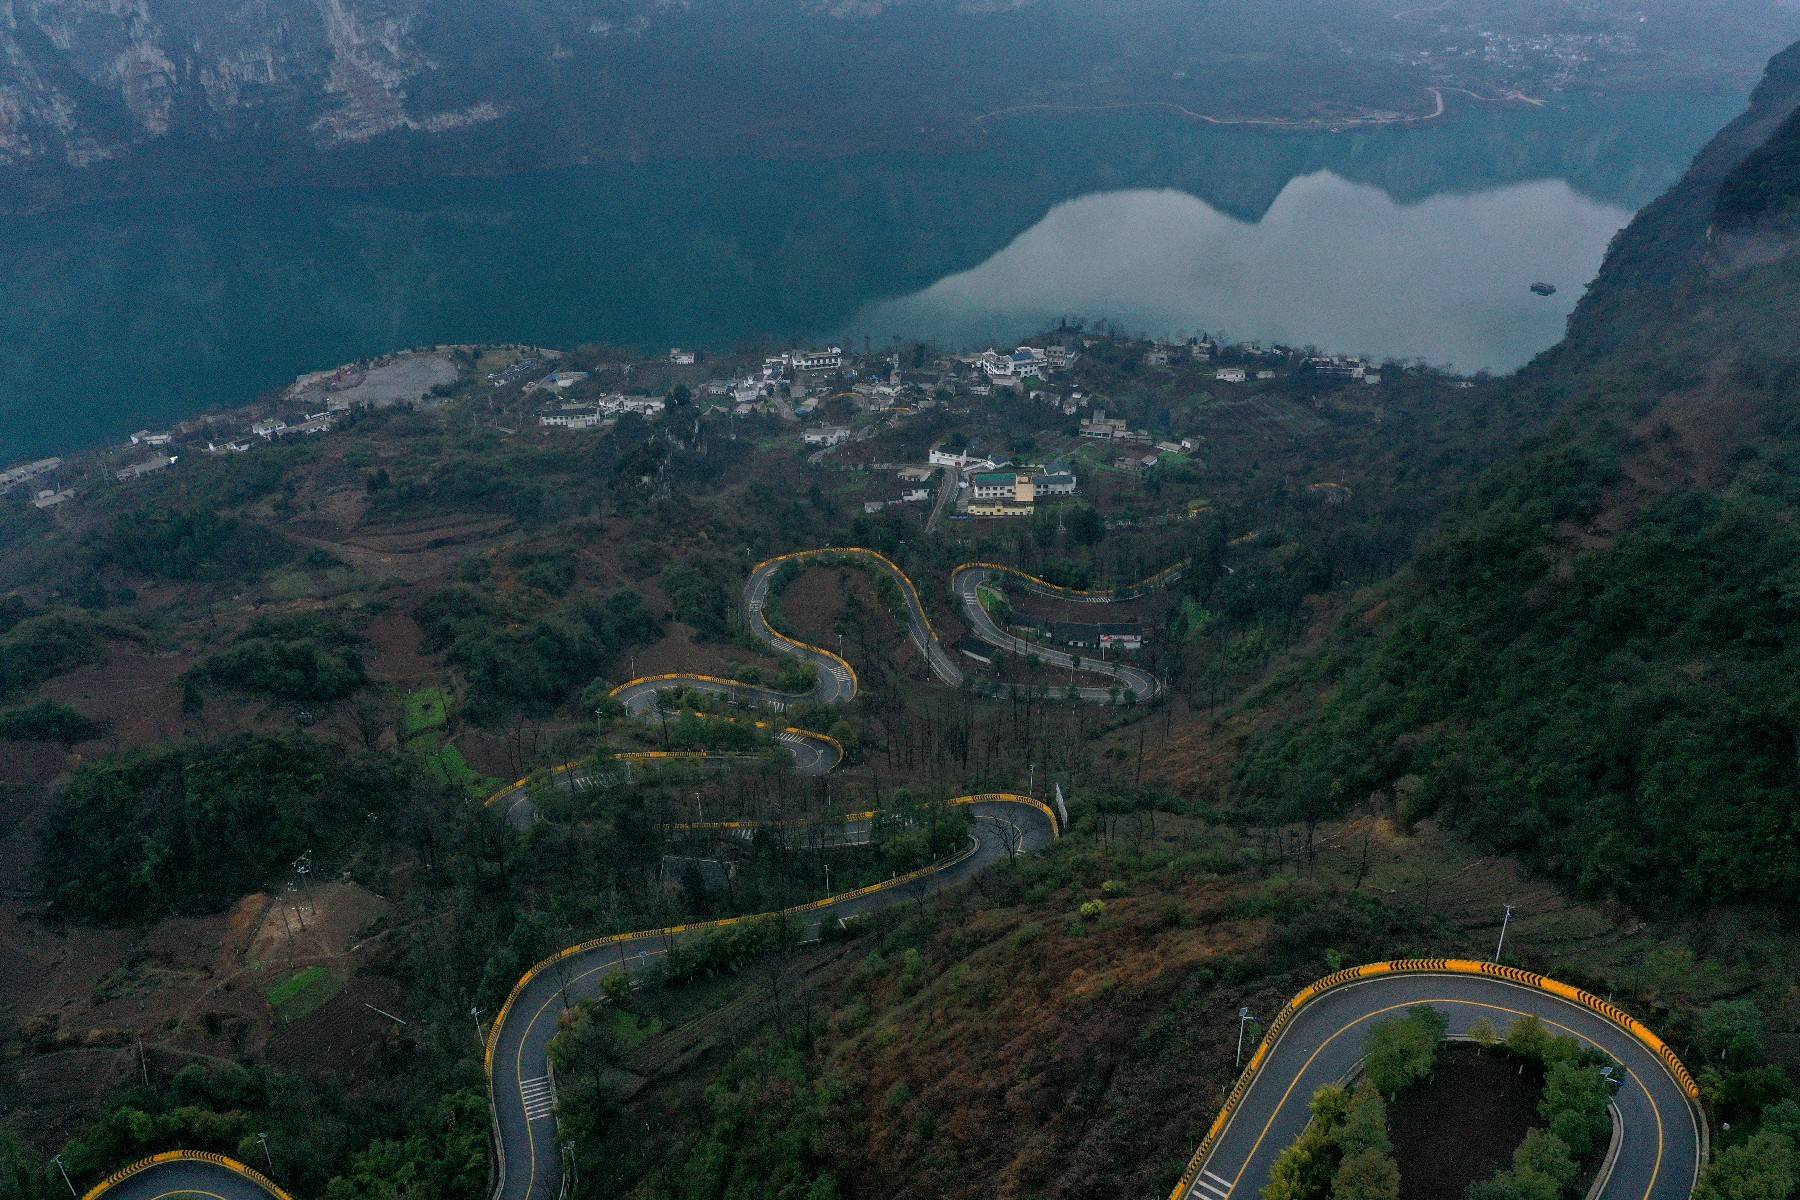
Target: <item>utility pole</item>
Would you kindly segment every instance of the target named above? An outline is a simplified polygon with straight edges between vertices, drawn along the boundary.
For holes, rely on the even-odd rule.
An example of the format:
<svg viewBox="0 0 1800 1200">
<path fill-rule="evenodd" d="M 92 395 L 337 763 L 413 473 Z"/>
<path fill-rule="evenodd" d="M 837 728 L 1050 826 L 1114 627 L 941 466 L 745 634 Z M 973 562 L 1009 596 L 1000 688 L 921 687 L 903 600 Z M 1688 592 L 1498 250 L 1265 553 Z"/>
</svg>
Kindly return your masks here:
<svg viewBox="0 0 1800 1200">
<path fill-rule="evenodd" d="M 1236 1059 L 1236 1065 L 1241 1069 L 1244 1038 L 1246 1028 L 1254 1019 L 1247 1007 L 1241 1006 L 1238 1012 L 1239 1024 Z"/>
<path fill-rule="evenodd" d="M 53 1161 L 59 1169 L 71 1193 L 72 1197 L 78 1197 L 79 1195 L 70 1179 L 63 1161 L 62 1155 L 59 1153 L 53 1157 Z"/>
<path fill-rule="evenodd" d="M 1503 918 L 1503 922 L 1493 959 L 1496 964 L 1500 962 L 1506 934 L 1510 921 L 1511 916 L 1514 910 L 1512 905 L 1506 904 Z"/>
</svg>

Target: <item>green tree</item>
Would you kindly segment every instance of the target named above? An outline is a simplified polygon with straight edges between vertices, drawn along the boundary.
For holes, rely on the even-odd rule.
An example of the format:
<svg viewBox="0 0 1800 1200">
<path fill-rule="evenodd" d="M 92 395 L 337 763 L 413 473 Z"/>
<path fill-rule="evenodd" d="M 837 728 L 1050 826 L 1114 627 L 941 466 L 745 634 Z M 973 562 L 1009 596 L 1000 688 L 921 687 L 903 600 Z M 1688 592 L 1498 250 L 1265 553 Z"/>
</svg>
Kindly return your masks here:
<svg viewBox="0 0 1800 1200">
<path fill-rule="evenodd" d="M 1611 1099 L 1610 1089 L 1598 1069 L 1592 1066 L 1566 1061 L 1554 1064 L 1548 1070 L 1539 1111 L 1546 1120 L 1550 1132 L 1565 1143 L 1575 1157 L 1585 1157 L 1609 1136 L 1611 1126 L 1608 1111 Z"/>
<path fill-rule="evenodd" d="M 1800 1179 L 1794 1144 L 1779 1134 L 1764 1131 L 1741 1144 L 1727 1148 L 1715 1156 L 1702 1173 L 1693 1195 L 1694 1200 L 1788 1200 Z"/>
<path fill-rule="evenodd" d="M 1383 1095 L 1391 1097 L 1413 1081 L 1430 1077 L 1438 1047 L 1447 1028 L 1447 1019 L 1437 1010 L 1422 1006 L 1414 1008 L 1405 1018 L 1377 1023 L 1370 1031 L 1364 1062 L 1366 1076 Z"/>
<path fill-rule="evenodd" d="M 1700 1034 L 1709 1059 L 1722 1062 L 1731 1068 L 1742 1069 L 1759 1063 L 1763 1056 L 1761 1041 L 1763 1026 L 1761 1012 L 1752 998 L 1715 1002 L 1702 1015 Z"/>
<path fill-rule="evenodd" d="M 1330 1194 L 1332 1200 L 1398 1200 L 1400 1184 L 1398 1167 L 1391 1155 L 1375 1149 L 1366 1149 L 1346 1157 L 1338 1169 L 1332 1183 Z"/>
</svg>

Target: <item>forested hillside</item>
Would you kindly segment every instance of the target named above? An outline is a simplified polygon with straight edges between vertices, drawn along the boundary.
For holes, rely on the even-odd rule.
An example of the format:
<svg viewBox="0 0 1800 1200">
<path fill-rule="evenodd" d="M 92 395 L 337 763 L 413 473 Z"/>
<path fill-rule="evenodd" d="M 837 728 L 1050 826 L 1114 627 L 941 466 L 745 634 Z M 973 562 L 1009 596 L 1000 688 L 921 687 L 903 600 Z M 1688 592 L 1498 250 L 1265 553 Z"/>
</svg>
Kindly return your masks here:
<svg viewBox="0 0 1800 1200">
<path fill-rule="evenodd" d="M 1514 852 L 1582 889 L 1654 907 L 1790 897 L 1800 881 L 1800 691 L 1800 345 L 1800 237 L 1791 225 L 1800 46 L 1777 57 L 1747 114 L 1718 135 L 1682 183 L 1624 231 L 1571 323 L 1571 338 L 1517 378 L 1518 399 L 1560 415 L 1551 430 L 1487 476 L 1405 575 L 1345 622 L 1339 646 L 1317 669 L 1330 698 L 1319 711 L 1264 738 L 1238 765 L 1244 797 L 1286 797 L 1293 817 L 1317 819 L 1391 792 L 1405 822 L 1437 813 L 1493 849 Z"/>
</svg>

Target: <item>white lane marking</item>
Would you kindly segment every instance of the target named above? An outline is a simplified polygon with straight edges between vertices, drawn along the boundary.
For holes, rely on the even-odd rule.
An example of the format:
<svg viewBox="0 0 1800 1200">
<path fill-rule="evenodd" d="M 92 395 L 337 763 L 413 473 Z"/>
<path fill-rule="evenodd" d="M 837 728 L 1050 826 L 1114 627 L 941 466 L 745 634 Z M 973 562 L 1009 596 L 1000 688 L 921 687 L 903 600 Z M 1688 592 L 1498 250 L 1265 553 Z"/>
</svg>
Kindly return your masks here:
<svg viewBox="0 0 1800 1200">
<path fill-rule="evenodd" d="M 1203 1169 L 1201 1175 L 1212 1181 L 1227 1193 L 1232 1185 L 1222 1177 L 1214 1173 L 1209 1170 Z"/>
<path fill-rule="evenodd" d="M 551 1083 L 547 1076 L 521 1081 L 520 1089 L 527 1120 L 533 1121 L 554 1115 L 556 1097 Z"/>
<path fill-rule="evenodd" d="M 1229 1184 L 1222 1185 L 1213 1181 L 1209 1172 L 1202 1171 L 1202 1176 L 1196 1179 L 1190 1192 L 1190 1196 L 1202 1197 L 1206 1200 L 1225 1200 L 1229 1193 Z"/>
</svg>

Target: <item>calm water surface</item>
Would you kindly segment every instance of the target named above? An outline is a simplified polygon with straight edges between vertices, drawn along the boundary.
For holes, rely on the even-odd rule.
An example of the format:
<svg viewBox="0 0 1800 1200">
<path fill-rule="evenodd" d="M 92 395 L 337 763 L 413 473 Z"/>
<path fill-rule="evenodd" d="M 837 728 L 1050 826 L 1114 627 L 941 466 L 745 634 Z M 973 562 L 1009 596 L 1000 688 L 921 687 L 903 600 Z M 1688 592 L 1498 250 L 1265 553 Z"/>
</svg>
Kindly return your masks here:
<svg viewBox="0 0 1800 1200">
<path fill-rule="evenodd" d="M 948 345 L 1002 343 L 1065 314 L 1163 334 L 1201 330 L 1487 369 L 1511 368 L 1553 342 L 1613 231 L 1678 175 L 1696 149 L 1742 106 L 1742 97 L 1564 100 L 1543 109 L 1466 109 L 1430 126 L 1297 136 L 1203 127 L 1152 114 L 1020 119 L 996 128 L 986 150 L 954 155 L 881 155 L 818 163 L 743 161 L 597 166 L 532 176 L 359 190 L 289 189 L 107 206 L 0 223 L 0 461 L 78 448 L 214 407 L 242 403 L 304 371 L 399 347 L 447 341 L 612 342 L 659 350 L 676 344 L 715 349 L 789 339 L 930 337 Z M 1526 291 L 1540 277 L 1561 289 L 1546 301 Z"/>
</svg>

